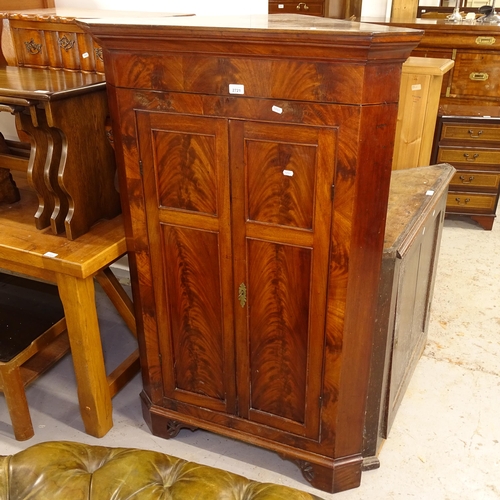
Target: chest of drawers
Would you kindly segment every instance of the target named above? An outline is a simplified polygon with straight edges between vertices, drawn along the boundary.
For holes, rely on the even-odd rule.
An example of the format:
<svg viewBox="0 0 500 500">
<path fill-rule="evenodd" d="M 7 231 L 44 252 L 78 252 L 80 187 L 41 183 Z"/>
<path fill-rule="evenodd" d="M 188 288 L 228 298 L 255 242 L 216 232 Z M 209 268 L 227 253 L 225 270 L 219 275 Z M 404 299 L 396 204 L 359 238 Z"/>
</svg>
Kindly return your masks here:
<svg viewBox="0 0 500 500">
<path fill-rule="evenodd" d="M 412 56 L 432 58 L 448 58 L 454 60 L 454 66 L 443 79 L 431 163 L 449 162 L 458 170 L 451 183 L 446 213 L 466 215 L 475 220 L 485 229 L 491 229 L 495 216 L 498 199 L 500 144 L 499 128 L 500 120 L 500 27 L 496 25 L 480 24 L 450 23 L 442 19 L 415 19 L 411 21 L 392 21 L 388 24 L 395 26 L 425 29 L 425 34 L 419 46 L 412 52 Z"/>
<path fill-rule="evenodd" d="M 433 160 L 452 164 L 457 170 L 450 183 L 450 188 L 447 201 L 447 213 L 454 214 L 467 215 L 481 225 L 484 229 L 491 230 L 494 220 L 498 202 L 500 182 L 500 118 L 442 116 L 438 119 L 433 154 Z"/>
</svg>

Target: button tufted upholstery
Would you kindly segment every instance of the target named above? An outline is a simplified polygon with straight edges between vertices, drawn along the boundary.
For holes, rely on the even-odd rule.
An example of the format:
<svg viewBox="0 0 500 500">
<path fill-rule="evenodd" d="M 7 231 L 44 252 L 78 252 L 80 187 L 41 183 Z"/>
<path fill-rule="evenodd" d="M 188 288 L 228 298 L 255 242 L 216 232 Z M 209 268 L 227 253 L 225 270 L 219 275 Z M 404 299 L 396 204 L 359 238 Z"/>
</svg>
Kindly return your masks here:
<svg viewBox="0 0 500 500">
<path fill-rule="evenodd" d="M 60 441 L 41 443 L 10 456 L 0 456 L 0 500 L 123 500 L 291 500 L 320 500 L 313 495 L 280 485 L 252 481 L 238 475 L 218 469 L 189 462 L 157 452 L 126 448 L 112 448 Z"/>
</svg>

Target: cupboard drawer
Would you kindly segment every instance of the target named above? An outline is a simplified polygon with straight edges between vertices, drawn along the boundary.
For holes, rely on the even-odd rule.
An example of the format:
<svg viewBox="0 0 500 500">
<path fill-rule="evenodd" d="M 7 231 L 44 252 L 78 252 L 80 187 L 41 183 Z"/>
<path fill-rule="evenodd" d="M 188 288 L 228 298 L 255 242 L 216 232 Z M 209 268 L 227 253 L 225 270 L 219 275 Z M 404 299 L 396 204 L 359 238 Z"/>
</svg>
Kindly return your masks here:
<svg viewBox="0 0 500 500">
<path fill-rule="evenodd" d="M 90 34 L 86 33 L 70 19 L 65 22 L 57 22 L 58 17 L 54 17 L 53 21 L 13 20 L 9 22 L 12 41 L 12 45 L 6 55 L 6 59 L 13 65 L 38 68 L 64 69 L 74 71 L 79 71 L 104 73 L 104 65 L 101 47 L 93 40 Z"/>
<path fill-rule="evenodd" d="M 483 141 L 489 141 L 491 142 L 500 141 L 500 125 L 488 124 L 483 124 L 479 123 L 476 125 L 473 123 L 466 124 L 458 123 L 444 123 L 442 128 L 441 135 L 441 140 L 460 140 Z"/>
<path fill-rule="evenodd" d="M 288 13 L 322 16 L 324 15 L 324 4 L 323 0 L 319 2 L 269 2 L 269 14 L 284 13 Z"/>
<path fill-rule="evenodd" d="M 441 146 L 439 149 L 437 159 L 437 163 L 449 163 L 453 164 L 458 163 L 474 165 L 500 164 L 500 150 L 491 148 L 456 148 L 445 146 Z"/>
<path fill-rule="evenodd" d="M 488 190 L 497 192 L 500 185 L 500 173 L 487 173 L 471 171 L 457 171 L 450 182 L 450 189 L 475 189 Z"/>
<path fill-rule="evenodd" d="M 458 53 L 456 58 L 451 89 L 451 95 L 458 96 L 477 96 L 498 98 L 500 91 L 500 56 L 495 54 L 473 53 Z"/>
<path fill-rule="evenodd" d="M 446 211 L 451 213 L 455 212 L 486 213 L 494 213 L 496 205 L 496 194 L 478 194 L 463 192 L 449 192 L 447 198 Z"/>
</svg>

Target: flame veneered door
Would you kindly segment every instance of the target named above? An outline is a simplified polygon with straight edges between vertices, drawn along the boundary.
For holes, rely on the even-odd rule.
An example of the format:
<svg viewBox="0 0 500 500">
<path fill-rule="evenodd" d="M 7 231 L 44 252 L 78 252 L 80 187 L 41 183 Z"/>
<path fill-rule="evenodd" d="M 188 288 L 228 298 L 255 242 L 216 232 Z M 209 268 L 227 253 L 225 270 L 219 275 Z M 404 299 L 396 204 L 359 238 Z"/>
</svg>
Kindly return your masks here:
<svg viewBox="0 0 500 500">
<path fill-rule="evenodd" d="M 336 155 L 337 130 L 332 128 L 236 121 L 231 121 L 230 128 L 234 268 L 236 295 L 235 306 L 237 358 L 237 381 L 240 417 L 314 440 L 319 437 L 319 424 L 329 259 L 333 203 L 333 185 Z"/>
<path fill-rule="evenodd" d="M 232 307 L 233 286 L 228 161 L 228 135 L 227 120 L 207 117 L 178 115 L 166 113 L 137 112 L 137 125 L 139 137 L 151 264 L 153 276 L 140 279 L 152 279 L 154 290 L 154 310 L 146 309 L 147 313 L 156 315 L 159 346 L 162 358 L 164 397 L 215 410 L 233 413 L 235 408 L 234 325 Z"/>
</svg>

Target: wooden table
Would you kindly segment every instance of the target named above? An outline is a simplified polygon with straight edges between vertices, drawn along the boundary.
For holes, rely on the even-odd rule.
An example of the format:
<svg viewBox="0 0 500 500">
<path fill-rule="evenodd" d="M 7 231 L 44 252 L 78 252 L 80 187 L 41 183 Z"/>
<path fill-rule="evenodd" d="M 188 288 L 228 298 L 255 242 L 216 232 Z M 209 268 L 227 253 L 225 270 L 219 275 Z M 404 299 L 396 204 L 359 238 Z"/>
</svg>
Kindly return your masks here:
<svg viewBox="0 0 500 500">
<path fill-rule="evenodd" d="M 102 437 L 113 426 L 111 397 L 139 370 L 138 353 L 137 349 L 108 376 L 106 374 L 95 302 L 94 277 L 97 279 L 131 330 L 135 335 L 135 322 L 131 301 L 109 268 L 112 263 L 126 253 L 126 243 L 121 216 L 100 222 L 76 240 L 72 241 L 63 236 L 54 235 L 48 228 L 39 232 L 32 223 L 33 208 L 37 202 L 33 192 L 21 189 L 21 201 L 11 205 L 0 205 L 0 268 L 57 284 L 65 314 L 78 390 L 80 409 L 86 432 L 96 437 Z"/>
</svg>

